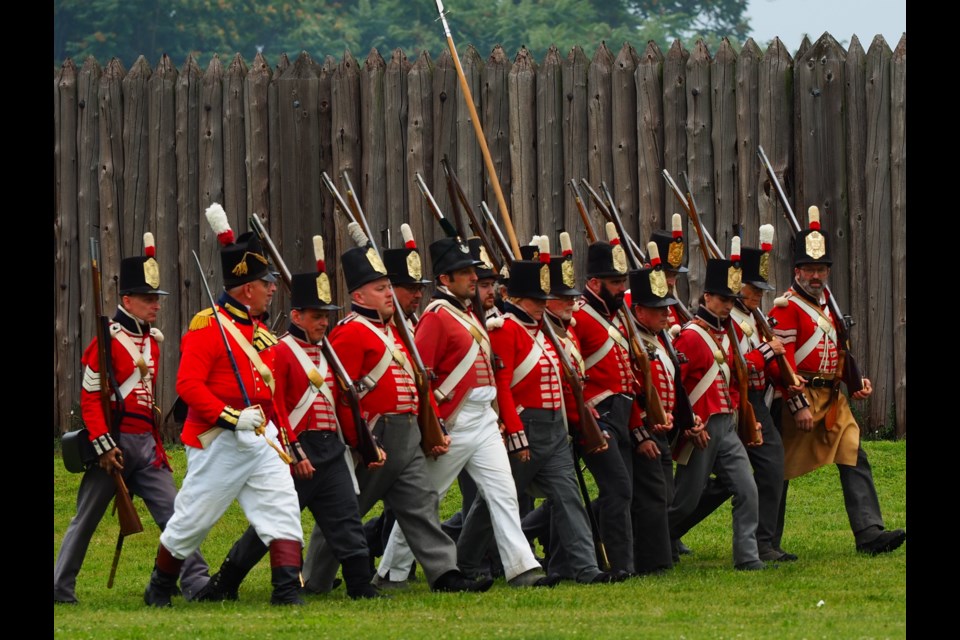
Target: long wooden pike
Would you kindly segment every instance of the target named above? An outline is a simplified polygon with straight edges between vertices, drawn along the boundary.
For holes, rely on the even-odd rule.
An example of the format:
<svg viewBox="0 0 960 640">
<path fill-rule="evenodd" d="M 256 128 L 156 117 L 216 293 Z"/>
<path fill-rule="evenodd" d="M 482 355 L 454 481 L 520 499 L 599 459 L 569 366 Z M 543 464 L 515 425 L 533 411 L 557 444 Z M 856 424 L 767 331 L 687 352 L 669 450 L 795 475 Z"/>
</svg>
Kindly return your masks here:
<svg viewBox="0 0 960 640">
<path fill-rule="evenodd" d="M 475 107 L 470 88 L 461 65 L 446 16 L 442 0 L 435 0 L 450 51 L 458 76 L 465 103 L 470 113 L 471 119 L 477 140 L 481 150 L 489 177 L 489 181 L 493 188 L 499 206 L 514 255 L 520 255 L 519 245 L 505 199 L 503 194 L 483 131 L 480 119 Z"/>
</svg>

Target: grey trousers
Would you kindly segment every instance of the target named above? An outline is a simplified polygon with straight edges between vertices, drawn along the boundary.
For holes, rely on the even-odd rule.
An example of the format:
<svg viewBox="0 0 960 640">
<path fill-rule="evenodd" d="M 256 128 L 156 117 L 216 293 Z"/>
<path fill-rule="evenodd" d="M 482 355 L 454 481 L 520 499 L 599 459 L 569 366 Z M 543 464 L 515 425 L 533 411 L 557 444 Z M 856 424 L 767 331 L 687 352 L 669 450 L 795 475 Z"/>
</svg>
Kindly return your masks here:
<svg viewBox="0 0 960 640">
<path fill-rule="evenodd" d="M 444 574 L 457 569 L 456 544 L 442 531 L 439 520 L 439 498 L 426 473 L 426 459 L 420 447 L 420 433 L 414 414 L 385 415 L 376 422 L 373 432 L 387 453 L 387 463 L 381 468 L 373 470 L 362 468 L 356 472 L 360 491 L 358 502 L 359 515 L 362 519 L 381 498 L 385 506 L 392 509 L 417 560 L 423 568 L 428 581 L 431 585 Z M 319 527 L 315 525 L 309 541 L 303 569 L 303 578 L 308 589 L 320 593 L 330 591 L 339 565 Z"/>
<path fill-rule="evenodd" d="M 112 477 L 96 465 L 84 473 L 77 496 L 77 510 L 63 538 L 54 569 L 54 601 L 76 601 L 76 580 L 93 535 L 115 495 L 116 486 Z M 177 490 L 171 469 L 152 465 L 156 458 L 156 444 L 152 434 L 131 434 L 121 433 L 117 444 L 123 453 L 124 479 L 132 495 L 139 496 L 162 532 L 173 513 Z M 188 600 L 209 581 L 208 565 L 198 550 L 184 560 L 180 574 L 180 584 L 184 597 Z"/>
<path fill-rule="evenodd" d="M 758 548 L 762 551 L 780 547 L 777 531 L 781 502 L 784 490 L 784 451 L 780 432 L 775 426 L 770 412 L 763 401 L 764 391 L 752 390 L 748 395 L 758 421 L 762 424 L 763 444 L 757 447 L 745 447 L 753 470 L 758 492 L 758 506 L 759 521 L 757 531 Z M 724 483 L 715 478 L 711 478 L 694 512 L 676 527 L 679 538 L 712 513 L 732 495 Z"/>
<path fill-rule="evenodd" d="M 652 460 L 641 455 L 633 454 L 633 496 L 631 506 L 631 516 L 634 540 L 634 558 L 635 572 L 643 574 L 671 568 L 673 564 L 668 516 L 668 509 L 673 492 L 673 481 L 672 466 L 668 477 L 661 456 Z M 655 434 L 654 438 L 662 453 L 669 455 L 670 448 L 665 436 Z"/>
<path fill-rule="evenodd" d="M 551 548 L 559 547 L 563 550 L 562 563 L 558 557 L 562 554 L 551 553 L 547 572 L 580 582 L 588 582 L 599 574 L 590 526 L 578 487 L 568 435 L 560 412 L 537 409 L 525 409 L 521 415 L 530 450 L 530 460 L 524 464 L 512 456 L 510 460 L 518 496 L 532 489 L 548 498 L 551 505 Z M 494 537 L 489 512 L 480 500 L 475 500 L 465 520 L 457 545 L 459 564 L 468 573 L 482 566 L 484 551 Z"/>
<path fill-rule="evenodd" d="M 680 524 L 693 513 L 706 487 L 711 473 L 715 473 L 717 477 L 733 495 L 733 564 L 738 565 L 759 560 L 756 535 L 758 523 L 758 497 L 757 488 L 746 451 L 737 433 L 737 417 L 735 413 L 711 415 L 706 426 L 710 439 L 705 449 L 694 449 L 687 465 L 678 465 L 675 477 L 675 494 L 673 503 L 668 511 L 671 539 L 678 539 Z"/>
</svg>

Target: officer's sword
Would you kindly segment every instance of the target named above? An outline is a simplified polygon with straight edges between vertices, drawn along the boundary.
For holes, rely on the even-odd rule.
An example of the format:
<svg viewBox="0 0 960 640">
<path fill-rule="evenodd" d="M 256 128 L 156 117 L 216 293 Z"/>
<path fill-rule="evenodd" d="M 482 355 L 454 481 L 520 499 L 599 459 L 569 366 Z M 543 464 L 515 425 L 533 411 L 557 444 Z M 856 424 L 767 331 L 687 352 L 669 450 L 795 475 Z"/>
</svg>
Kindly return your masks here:
<svg viewBox="0 0 960 640">
<path fill-rule="evenodd" d="M 217 305 L 205 276 L 203 268 L 195 251 L 191 251 L 197 265 L 199 273 L 212 308 L 212 314 L 218 326 L 222 339 L 245 404 L 247 407 L 252 406 L 241 376 L 232 350 L 228 340 L 217 310 Z M 283 461 L 287 464 L 291 464 L 294 460 L 274 442 L 265 436 L 265 426 L 263 424 L 254 431 L 259 435 L 262 435 L 266 441 L 280 456 Z"/>
</svg>

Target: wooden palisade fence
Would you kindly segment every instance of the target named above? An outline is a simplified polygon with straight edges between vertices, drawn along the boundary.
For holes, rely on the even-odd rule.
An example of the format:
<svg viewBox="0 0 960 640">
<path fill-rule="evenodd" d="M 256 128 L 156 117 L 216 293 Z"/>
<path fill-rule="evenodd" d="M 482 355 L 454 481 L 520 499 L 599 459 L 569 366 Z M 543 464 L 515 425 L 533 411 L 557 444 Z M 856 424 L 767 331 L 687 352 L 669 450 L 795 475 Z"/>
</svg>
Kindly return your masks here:
<svg viewBox="0 0 960 640">
<path fill-rule="evenodd" d="M 777 227 L 773 281 L 781 292 L 791 281 L 791 233 L 755 152 L 762 144 L 805 226 L 807 206 L 817 204 L 834 247 L 833 291 L 856 323 L 852 330 L 856 356 L 876 387 L 872 399 L 857 406 L 865 430 L 894 427 L 898 436 L 906 431 L 905 124 L 906 34 L 893 50 L 877 35 L 866 52 L 855 35 L 846 50 L 828 33 L 813 43 L 805 39 L 793 57 L 777 38 L 763 51 L 750 39 L 737 51 L 725 40 L 713 54 L 699 41 L 690 52 L 677 41 L 664 53 L 652 42 L 639 52 L 627 43 L 615 54 L 602 42 L 590 60 L 579 46 L 565 56 L 552 47 L 539 66 L 525 47 L 511 61 L 498 45 L 485 61 L 471 45 L 462 49 L 462 61 L 521 243 L 534 234 L 571 230 L 578 273 L 582 279 L 587 243 L 568 184 L 571 178 L 607 183 L 638 243 L 680 210 L 659 172 L 687 172 L 705 224 L 725 247 L 734 222 L 744 223 L 746 244 L 756 246 L 758 225 L 771 222 Z M 292 62 L 283 55 L 274 68 L 258 53 L 249 67 L 239 54 L 226 66 L 215 56 L 203 71 L 192 57 L 178 70 L 165 55 L 153 69 L 142 56 L 128 70 L 115 58 L 103 67 L 91 57 L 79 68 L 68 58 L 54 76 L 55 179 L 54 436 L 75 427 L 81 377 L 80 355 L 94 333 L 87 238 L 100 237 L 106 310 L 115 308 L 119 259 L 142 252 L 143 231 L 155 233 L 165 299 L 157 325 L 165 334 L 158 399 L 165 414 L 173 404 L 180 337 L 193 314 L 206 305 L 190 250 L 197 250 L 214 292 L 221 288 L 216 241 L 202 215 L 210 202 L 222 202 L 237 235 L 247 230 L 253 212 L 265 220 L 292 271 L 313 269 L 311 235 L 323 234 L 329 256 L 339 255 L 349 241 L 319 178 L 324 170 L 342 186 L 341 171 L 348 171 L 382 246 L 400 246 L 399 224 L 410 222 L 429 271 L 428 245 L 440 233 L 412 179 L 422 172 L 443 210 L 450 206 L 440 160 L 447 155 L 472 203 L 497 209 L 448 50 L 434 60 L 425 50 L 412 63 L 399 48 L 386 61 L 375 48 L 361 64 L 349 53 L 317 61 L 304 51 Z M 689 303 L 701 287 L 704 269 L 693 234 L 687 233 L 690 274 L 680 290 Z M 341 302 L 345 298 L 336 259 L 327 261 Z M 283 290 L 274 298 L 273 315 L 288 311 Z M 165 423 L 164 436 L 176 438 L 176 426 Z"/>
</svg>

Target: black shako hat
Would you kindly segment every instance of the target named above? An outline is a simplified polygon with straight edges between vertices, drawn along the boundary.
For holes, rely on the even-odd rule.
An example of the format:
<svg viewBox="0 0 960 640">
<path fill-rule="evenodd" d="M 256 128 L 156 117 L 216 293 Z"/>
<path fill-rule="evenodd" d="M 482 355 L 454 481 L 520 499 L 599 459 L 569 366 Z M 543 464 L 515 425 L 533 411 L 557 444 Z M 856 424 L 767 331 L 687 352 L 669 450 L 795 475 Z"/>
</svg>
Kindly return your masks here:
<svg viewBox="0 0 960 640">
<path fill-rule="evenodd" d="M 149 294 L 168 295 L 168 292 L 159 289 L 159 266 L 155 258 L 155 248 L 154 237 L 152 233 L 146 232 L 143 237 L 144 243 L 144 255 L 122 259 L 120 264 L 119 287 L 119 295 L 142 294 Z"/>
<path fill-rule="evenodd" d="M 578 297 L 583 294 L 576 286 L 575 270 L 570 237 L 566 231 L 560 233 L 561 256 L 557 257 L 551 256 L 549 268 L 550 274 L 551 295 L 559 297 L 566 296 Z"/>
<path fill-rule="evenodd" d="M 429 250 L 435 277 L 441 274 L 448 273 L 468 267 L 479 267 L 483 264 L 471 256 L 469 246 L 459 238 L 445 237 L 430 243 Z"/>
<path fill-rule="evenodd" d="M 740 251 L 740 236 L 733 236 L 731 243 L 730 259 L 708 259 L 704 283 L 704 293 L 741 298 L 741 293 L 743 272 Z"/>
<path fill-rule="evenodd" d="M 332 303 L 332 297 L 330 281 L 325 269 L 323 242 L 321 235 L 314 235 L 313 240 L 315 258 L 317 262 L 317 270 L 313 272 L 298 273 L 291 276 L 291 293 L 290 308 L 295 309 L 308 309 L 331 310 L 342 309 L 337 305 Z"/>
<path fill-rule="evenodd" d="M 343 271 L 348 292 L 352 292 L 365 284 L 384 278 L 388 278 L 387 270 L 380 256 L 358 223 L 350 222 L 347 228 L 348 234 L 356 245 L 341 254 L 341 267 Z"/>
<path fill-rule="evenodd" d="M 411 227 L 404 222 L 401 226 L 401 233 L 404 240 L 404 247 L 400 248 L 384 249 L 382 258 L 392 285 L 402 285 L 429 284 L 433 281 L 423 278 L 422 260 L 413 237 Z"/>
<path fill-rule="evenodd" d="M 776 288 L 768 283 L 769 275 L 770 253 L 774 231 L 774 225 L 767 224 L 760 227 L 759 232 L 761 248 L 747 247 L 741 247 L 741 257 L 743 272 L 743 282 L 764 290 L 771 291 Z"/>
<path fill-rule="evenodd" d="M 556 298 L 551 293 L 549 264 L 545 262 L 521 260 L 513 262 L 511 266 L 509 283 L 507 285 L 507 294 L 512 297 L 527 298 L 538 300 L 547 300 Z"/>
<path fill-rule="evenodd" d="M 489 279 L 495 279 L 499 276 L 493 269 L 493 265 L 486 250 L 478 236 L 467 238 L 471 256 L 474 260 L 480 263 L 476 268 L 476 273 L 478 280 Z"/>
<path fill-rule="evenodd" d="M 613 223 L 609 222 L 605 225 L 609 242 L 598 241 L 588 245 L 587 266 L 586 274 L 588 278 L 620 277 L 627 275 L 627 261 L 625 252 L 621 244 Z"/>
<path fill-rule="evenodd" d="M 794 239 L 794 267 L 810 264 L 822 264 L 832 266 L 832 259 L 829 250 L 829 243 L 826 236 L 821 231 L 819 208 L 811 205 L 808 209 L 809 229 L 799 232 Z"/>
<path fill-rule="evenodd" d="M 629 281 L 631 297 L 631 305 L 655 308 L 667 307 L 679 302 L 669 295 L 669 290 L 657 243 L 651 240 L 647 245 L 650 267 L 629 271 Z"/>
<path fill-rule="evenodd" d="M 269 282 L 275 282 L 276 278 L 263 251 L 259 237 L 255 232 L 246 232 L 235 239 L 225 212 L 220 204 L 214 202 L 205 210 L 205 215 L 221 246 L 220 254 L 225 290 L 259 279 Z"/>
<path fill-rule="evenodd" d="M 688 269 L 684 264 L 686 253 L 686 244 L 683 237 L 681 216 L 675 212 L 672 217 L 670 231 L 664 230 L 653 230 L 649 240 L 656 243 L 660 254 L 664 269 L 681 273 L 688 273 Z"/>
</svg>

